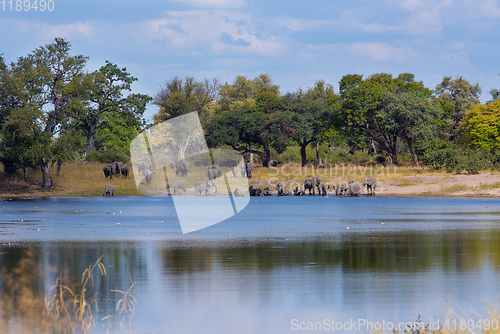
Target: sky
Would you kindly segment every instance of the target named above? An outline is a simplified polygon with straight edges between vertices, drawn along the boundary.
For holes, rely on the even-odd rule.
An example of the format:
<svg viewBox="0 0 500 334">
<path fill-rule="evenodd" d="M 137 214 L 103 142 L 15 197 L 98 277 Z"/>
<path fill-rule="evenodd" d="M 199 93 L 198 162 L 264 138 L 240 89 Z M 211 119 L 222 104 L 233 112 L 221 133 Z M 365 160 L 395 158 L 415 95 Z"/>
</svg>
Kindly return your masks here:
<svg viewBox="0 0 500 334">
<path fill-rule="evenodd" d="M 173 77 L 217 78 L 222 82 L 233 82 L 237 74 L 253 78 L 262 73 L 268 73 L 283 93 L 312 86 L 319 79 L 332 84 L 337 92 L 339 80 L 346 74 L 361 74 L 365 77 L 382 72 L 394 74 L 412 73 L 429 88 L 433 89 L 446 76 L 456 77 L 461 76 L 473 83 L 479 83 L 482 89 L 481 102 L 486 102 L 491 98 L 489 90 L 500 87 L 500 0 L 343 0 L 155 0 L 149 1 L 127 0 L 50 0 L 52 11 L 16 11 L 15 0 L 12 12 L 7 1 L 0 3 L 0 52 L 9 63 L 39 47 L 52 42 L 56 36 L 66 38 L 72 45 L 72 53 L 89 56 L 87 70 L 96 70 L 108 60 L 126 69 L 139 80 L 133 85 L 134 92 L 155 96 L 167 80 Z M 158 107 L 151 104 L 144 116 L 151 120 Z"/>
</svg>

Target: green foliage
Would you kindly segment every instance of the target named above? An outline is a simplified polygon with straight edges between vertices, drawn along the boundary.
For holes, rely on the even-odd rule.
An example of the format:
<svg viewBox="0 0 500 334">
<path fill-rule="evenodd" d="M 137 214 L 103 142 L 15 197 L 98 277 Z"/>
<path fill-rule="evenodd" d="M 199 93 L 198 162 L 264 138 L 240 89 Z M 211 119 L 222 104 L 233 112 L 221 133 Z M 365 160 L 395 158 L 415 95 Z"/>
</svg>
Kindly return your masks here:
<svg viewBox="0 0 500 334">
<path fill-rule="evenodd" d="M 422 155 L 422 161 L 431 168 L 436 170 L 443 169 L 449 173 L 463 173 L 464 171 L 468 174 L 477 174 L 482 170 L 500 167 L 500 155 L 494 151 L 471 149 L 464 149 L 457 145 L 444 141 L 440 141 L 430 145 Z"/>
<path fill-rule="evenodd" d="M 330 122 L 332 126 L 352 138 L 371 140 L 382 150 L 388 154 L 392 163 L 397 164 L 398 146 L 401 140 L 406 141 L 410 151 L 414 151 L 414 143 L 433 132 L 433 127 L 439 114 L 439 110 L 429 102 L 431 91 L 423 86 L 422 82 L 415 81 L 413 74 L 403 73 L 394 79 L 390 74 L 380 73 L 363 80 L 361 75 L 345 75 L 339 83 L 340 90 L 338 98 L 330 98 L 329 104 L 333 111 Z M 413 160 L 417 162 L 416 155 Z"/>
<path fill-rule="evenodd" d="M 130 157 L 126 155 L 121 152 L 113 151 L 109 151 L 101 152 L 95 151 L 90 154 L 86 156 L 86 161 L 97 161 L 103 163 L 111 163 L 117 161 L 121 161 L 125 163 L 127 163 L 130 161 Z"/>
<path fill-rule="evenodd" d="M 478 83 L 472 84 L 461 76 L 455 79 L 445 76 L 442 81 L 442 82 L 437 85 L 434 93 L 435 95 L 435 100 L 439 101 L 441 100 L 454 106 L 453 110 L 450 110 L 449 105 L 445 107 L 445 117 L 441 119 L 445 124 L 444 131 L 445 139 L 454 142 L 461 135 L 460 124 L 466 112 L 479 102 L 479 97 L 481 93 L 481 89 Z"/>
<path fill-rule="evenodd" d="M 465 139 L 471 148 L 476 148 L 489 150 L 494 149 L 500 149 L 500 100 L 496 100 L 485 105 L 481 104 L 475 105 L 471 110 L 467 112 L 462 127 L 465 132 Z"/>
<path fill-rule="evenodd" d="M 155 98 L 153 103 L 159 107 L 159 112 L 154 116 L 155 125 L 169 119 L 195 111 L 197 111 L 203 125 L 208 122 L 215 112 L 213 106 L 216 97 L 220 88 L 220 84 L 217 79 L 210 80 L 206 79 L 201 82 L 196 81 L 193 77 L 187 77 L 183 80 L 177 76 L 165 82 L 165 85 Z"/>
</svg>

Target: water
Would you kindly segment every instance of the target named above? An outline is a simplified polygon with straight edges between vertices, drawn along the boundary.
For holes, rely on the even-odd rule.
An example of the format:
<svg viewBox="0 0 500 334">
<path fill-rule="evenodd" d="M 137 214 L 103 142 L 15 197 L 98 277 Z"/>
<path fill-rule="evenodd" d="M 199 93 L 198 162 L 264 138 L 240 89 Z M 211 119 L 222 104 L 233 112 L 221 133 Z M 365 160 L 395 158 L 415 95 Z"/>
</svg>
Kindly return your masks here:
<svg viewBox="0 0 500 334">
<path fill-rule="evenodd" d="M 170 197 L 84 197 L 16 200 L 3 200 L 0 204 L 0 264 L 6 273 L 12 272 L 29 250 L 41 275 L 32 274 L 35 290 L 49 293 L 58 273 L 65 269 L 76 281 L 88 265 L 94 263 L 102 254 L 108 275 L 98 283 L 98 301 L 102 317 L 112 312 L 119 297 L 110 290 L 127 290 L 131 279 L 135 282 L 136 312 L 132 321 L 133 333 L 281 333 L 302 332 L 298 325 L 329 320 L 347 322 L 360 319 L 391 322 L 414 322 L 420 315 L 425 324 L 436 317 L 443 321 L 448 316 L 460 319 L 485 317 L 488 303 L 498 304 L 500 293 L 500 212 L 499 199 L 443 198 L 346 198 L 304 197 L 252 197 L 250 205 L 237 216 L 203 230 L 182 235 Z M 311 333 L 328 332 L 323 326 L 323 331 L 305 331 Z"/>
</svg>

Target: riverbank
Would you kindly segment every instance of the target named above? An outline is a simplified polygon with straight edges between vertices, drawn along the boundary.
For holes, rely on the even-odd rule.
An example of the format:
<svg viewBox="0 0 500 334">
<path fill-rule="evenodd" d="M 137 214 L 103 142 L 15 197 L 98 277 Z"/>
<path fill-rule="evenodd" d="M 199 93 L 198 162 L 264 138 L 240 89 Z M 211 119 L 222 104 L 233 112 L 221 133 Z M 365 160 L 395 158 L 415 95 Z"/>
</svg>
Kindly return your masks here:
<svg viewBox="0 0 500 334">
<path fill-rule="evenodd" d="M 274 168 L 268 168 L 256 167 L 249 183 L 261 187 L 270 186 L 275 190 L 275 184 L 279 181 L 284 181 L 288 188 L 292 188 L 299 184 L 303 184 L 304 179 L 311 176 L 319 176 L 331 186 L 353 179 L 362 182 L 365 177 L 375 176 L 379 182 L 377 188 L 377 196 L 437 197 L 449 196 L 470 197 L 500 197 L 500 171 L 484 171 L 477 175 L 459 175 L 433 171 L 421 167 L 369 166 L 353 166 L 337 165 L 318 169 L 312 166 L 302 167 L 295 165 L 285 165 Z M 136 187 L 132 169 L 129 178 L 116 177 L 112 180 L 105 178 L 102 171 L 103 163 L 69 163 L 62 167 L 61 175 L 56 175 L 55 165 L 53 171 L 53 178 L 56 186 L 47 190 L 40 189 L 42 180 L 40 171 L 29 171 L 27 183 L 19 175 L 9 179 L 5 174 L 0 166 L 0 197 L 36 197 L 59 196 L 102 196 L 105 185 L 112 184 L 116 187 L 116 196 L 141 196 Z M 158 172 L 154 177 L 161 177 Z M 365 188 L 362 194 L 366 194 Z"/>
</svg>

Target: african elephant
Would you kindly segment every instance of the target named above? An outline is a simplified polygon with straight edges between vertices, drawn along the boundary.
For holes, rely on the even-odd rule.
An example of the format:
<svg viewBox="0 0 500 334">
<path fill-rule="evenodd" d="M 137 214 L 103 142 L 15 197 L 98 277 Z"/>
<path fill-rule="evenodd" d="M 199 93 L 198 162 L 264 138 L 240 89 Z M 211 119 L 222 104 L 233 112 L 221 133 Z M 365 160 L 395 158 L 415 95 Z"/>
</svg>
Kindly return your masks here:
<svg viewBox="0 0 500 334">
<path fill-rule="evenodd" d="M 272 191 L 271 187 L 267 186 L 264 189 L 263 194 L 262 192 L 263 196 L 272 196 Z"/>
<path fill-rule="evenodd" d="M 189 171 L 190 163 L 190 162 L 184 159 L 181 160 L 176 162 L 171 162 L 170 166 L 173 168 L 175 168 L 176 175 L 180 175 L 184 177 L 187 176 L 187 173 L 191 173 L 190 169 Z"/>
<path fill-rule="evenodd" d="M 244 179 L 246 176 L 246 164 L 243 162 L 241 166 L 241 175 Z"/>
<path fill-rule="evenodd" d="M 278 192 L 278 196 L 284 196 L 284 193 L 286 189 L 285 183 L 281 182 L 278 182 L 276 186 L 277 192 Z"/>
<path fill-rule="evenodd" d="M 319 189 L 318 190 L 318 193 L 321 194 L 319 187 L 319 186 L 322 181 L 320 177 L 309 177 L 305 180 L 304 185 L 304 191 L 307 190 L 309 190 L 309 195 L 311 195 L 311 189 L 312 191 L 312 195 L 315 195 L 315 188 Z"/>
<path fill-rule="evenodd" d="M 145 169 L 143 172 L 143 174 L 146 180 L 146 183 L 150 183 L 154 174 L 154 171 L 153 171 L 149 169 Z"/>
<path fill-rule="evenodd" d="M 287 189 L 285 189 L 284 193 L 283 191 L 283 196 L 291 196 L 293 195 L 291 190 Z"/>
<path fill-rule="evenodd" d="M 110 179 L 112 179 L 114 174 L 112 170 L 112 169 L 111 165 L 107 165 L 103 167 L 103 171 L 106 179 L 107 178 L 110 177 Z"/>
<path fill-rule="evenodd" d="M 303 196 L 305 193 L 304 186 L 302 185 L 298 185 L 300 186 L 296 186 L 294 190 L 294 196 Z"/>
<path fill-rule="evenodd" d="M 217 193 L 217 187 L 216 183 L 212 180 L 208 181 L 200 181 L 195 184 L 195 194 L 198 195 L 198 194 L 201 195 L 203 191 L 204 193 L 205 191 L 205 195 L 207 195 L 210 193 L 210 189 L 211 187 L 215 187 L 215 193 Z"/>
<path fill-rule="evenodd" d="M 145 175 L 144 172 L 145 171 L 147 170 L 154 171 L 154 167 L 152 163 L 148 163 L 143 161 L 139 161 L 141 162 L 137 163 L 137 167 L 139 172 L 139 175 Z"/>
<path fill-rule="evenodd" d="M 248 179 L 252 178 L 252 174 L 254 167 L 254 163 L 246 163 L 245 165 L 246 171 L 246 175 Z"/>
<path fill-rule="evenodd" d="M 177 190 L 180 189 L 184 190 L 184 193 L 186 193 L 188 186 L 186 181 L 184 180 L 177 180 L 170 182 L 169 182 L 166 187 L 166 188 L 170 194 L 170 189 L 173 189 L 173 195 L 177 195 Z"/>
<path fill-rule="evenodd" d="M 336 195 L 341 196 L 341 195 L 345 195 L 348 189 L 349 188 L 347 183 L 343 183 L 336 187 Z"/>
<path fill-rule="evenodd" d="M 237 167 L 232 167 L 232 168 L 231 170 L 234 178 L 237 178 L 238 171 Z"/>
<path fill-rule="evenodd" d="M 367 194 L 370 195 L 375 195 L 375 190 L 377 181 L 375 177 L 369 177 L 364 180 L 363 185 L 367 187 Z"/>
<path fill-rule="evenodd" d="M 128 167 L 124 166 L 121 169 L 121 173 L 124 178 L 127 178 L 129 174 L 129 170 Z"/>
<path fill-rule="evenodd" d="M 262 190 L 258 187 L 256 187 L 252 185 L 250 185 L 249 188 L 249 192 L 250 196 L 260 196 L 262 192 Z"/>
<path fill-rule="evenodd" d="M 103 195 L 104 196 L 114 196 L 115 190 L 115 189 L 114 185 L 108 185 L 105 187 L 105 191 Z"/>
<path fill-rule="evenodd" d="M 246 195 L 244 189 L 245 188 L 236 188 L 233 193 L 234 195 L 234 196 L 238 197 L 242 197 Z"/>
<path fill-rule="evenodd" d="M 329 186 L 328 184 L 321 182 L 319 186 L 320 191 L 320 195 L 323 196 L 328 196 L 328 192 Z"/>
<path fill-rule="evenodd" d="M 111 165 L 112 171 L 114 174 L 115 175 L 120 175 L 120 174 L 121 166 L 122 166 L 123 166 L 123 163 L 121 162 L 116 162 L 112 162 Z M 121 163 L 121 165 L 120 167 L 120 163 Z"/>
<path fill-rule="evenodd" d="M 217 165 L 210 165 L 206 167 L 206 176 L 207 176 L 209 180 L 213 180 L 217 178 L 222 176 L 222 172 L 219 166 Z"/>
<path fill-rule="evenodd" d="M 361 191 L 362 188 L 360 183 L 354 180 L 350 180 L 348 184 L 348 188 L 346 194 L 346 196 L 354 196 L 356 197 L 360 195 Z"/>
</svg>

